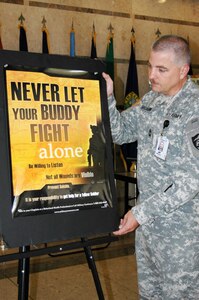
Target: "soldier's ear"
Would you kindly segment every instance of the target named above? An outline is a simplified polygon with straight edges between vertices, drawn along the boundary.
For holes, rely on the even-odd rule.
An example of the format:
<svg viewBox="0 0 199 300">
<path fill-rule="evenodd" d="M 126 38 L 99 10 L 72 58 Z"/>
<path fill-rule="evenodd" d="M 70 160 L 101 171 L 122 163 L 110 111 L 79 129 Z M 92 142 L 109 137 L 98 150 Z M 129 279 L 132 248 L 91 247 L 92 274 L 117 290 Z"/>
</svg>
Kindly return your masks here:
<svg viewBox="0 0 199 300">
<path fill-rule="evenodd" d="M 188 64 L 183 65 L 180 69 L 180 79 L 182 79 L 186 77 L 189 71 L 189 67 L 190 68 Z"/>
</svg>

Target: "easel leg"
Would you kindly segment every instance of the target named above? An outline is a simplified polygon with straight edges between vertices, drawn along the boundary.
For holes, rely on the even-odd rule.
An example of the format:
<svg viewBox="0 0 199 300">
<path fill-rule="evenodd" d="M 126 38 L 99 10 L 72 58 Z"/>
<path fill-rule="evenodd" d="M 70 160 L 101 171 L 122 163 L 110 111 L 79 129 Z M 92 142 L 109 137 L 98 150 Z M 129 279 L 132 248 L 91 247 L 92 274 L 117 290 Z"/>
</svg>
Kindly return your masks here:
<svg viewBox="0 0 199 300">
<path fill-rule="evenodd" d="M 18 265 L 18 300 L 28 300 L 29 284 L 29 274 L 30 258 L 23 258 L 19 260 Z M 24 252 L 29 251 L 30 247 L 28 246 L 24 246 L 19 248 L 19 252 L 22 253 L 26 253 Z"/>
<path fill-rule="evenodd" d="M 92 272 L 92 273 L 96 288 L 99 300 L 104 300 L 104 297 L 101 285 L 98 274 L 94 259 L 91 248 L 90 246 L 86 246 L 88 247 L 84 247 L 85 254 L 87 259 L 87 262 L 89 267 Z M 85 242 L 86 240 L 85 238 L 81 238 L 82 242 Z"/>
</svg>

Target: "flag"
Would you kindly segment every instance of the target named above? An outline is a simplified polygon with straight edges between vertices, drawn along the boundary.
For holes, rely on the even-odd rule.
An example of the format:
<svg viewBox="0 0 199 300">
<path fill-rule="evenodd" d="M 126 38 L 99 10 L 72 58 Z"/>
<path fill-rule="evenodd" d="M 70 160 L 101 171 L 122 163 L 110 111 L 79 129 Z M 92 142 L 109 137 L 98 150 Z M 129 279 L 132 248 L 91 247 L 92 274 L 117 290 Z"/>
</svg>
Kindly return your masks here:
<svg viewBox="0 0 199 300">
<path fill-rule="evenodd" d="M 125 95 L 124 104 L 124 109 L 126 109 L 132 106 L 132 105 L 136 106 L 140 102 L 138 85 L 137 70 L 136 62 L 135 57 L 134 46 L 135 42 L 134 31 L 132 28 L 133 35 L 132 33 L 131 42 L 131 51 L 129 63 L 128 73 L 127 78 Z M 131 169 L 136 169 L 136 161 L 135 163 L 137 156 L 137 141 L 121 145 L 121 149 L 124 157 L 127 158 L 127 157 L 132 159 L 130 162 L 130 165 L 128 165 L 128 169 L 133 170 Z M 132 164 L 133 159 L 134 161 Z"/>
<path fill-rule="evenodd" d="M 23 23 L 25 20 L 25 19 L 22 14 L 21 14 L 19 18 L 17 19 L 20 21 L 19 28 L 19 50 L 22 51 L 28 51 L 28 46 L 27 42 L 26 31 L 24 27 Z"/>
<path fill-rule="evenodd" d="M 114 79 L 114 55 L 113 38 L 113 34 L 112 30 L 113 28 L 111 24 L 110 25 L 109 27 L 110 31 L 108 37 L 108 39 L 106 51 L 106 73 L 108 73 L 112 79 L 113 81 Z"/>
<path fill-rule="evenodd" d="M 190 62 L 190 66 L 189 70 L 188 75 L 191 75 L 189 76 L 193 75 L 193 72 L 192 65 Z M 189 36 L 187 36 L 187 41 L 190 48 Z"/>
<path fill-rule="evenodd" d="M 43 23 L 42 32 L 42 53 L 47 53 L 48 55 L 49 51 L 49 37 L 48 39 L 49 35 L 46 27 L 46 22 L 47 22 L 44 16 L 42 22 Z"/>
<path fill-rule="evenodd" d="M 192 64 L 190 64 L 190 66 L 189 70 L 188 75 L 191 75 L 189 76 L 193 75 Z"/>
<path fill-rule="evenodd" d="M 96 36 L 95 27 L 93 23 L 92 41 L 91 44 L 91 56 L 90 56 L 92 59 L 97 58 L 96 42 Z"/>
<path fill-rule="evenodd" d="M 21 25 L 20 23 L 19 28 L 20 32 L 19 37 L 19 50 L 22 51 L 28 51 L 28 47 L 26 35 L 26 31 L 22 23 Z"/>
<path fill-rule="evenodd" d="M 124 109 L 125 109 L 129 107 L 138 103 L 140 99 L 139 98 L 138 80 L 137 73 L 137 68 L 136 64 L 135 55 L 134 49 L 135 39 L 134 35 L 132 35 L 131 42 L 131 51 L 129 63 L 128 73 L 127 78 L 125 95 L 124 104 Z"/>
<path fill-rule="evenodd" d="M 75 33 L 73 25 L 73 21 L 72 24 L 70 34 L 70 56 L 74 57 L 75 55 Z"/>
<path fill-rule="evenodd" d="M 2 45 L 1 35 L 0 37 L 0 50 L 3 49 L 3 43 Z"/>
<path fill-rule="evenodd" d="M 46 28 L 43 28 L 42 31 L 42 53 L 47 53 L 47 54 L 49 53 L 48 38 L 48 33 Z"/>
</svg>

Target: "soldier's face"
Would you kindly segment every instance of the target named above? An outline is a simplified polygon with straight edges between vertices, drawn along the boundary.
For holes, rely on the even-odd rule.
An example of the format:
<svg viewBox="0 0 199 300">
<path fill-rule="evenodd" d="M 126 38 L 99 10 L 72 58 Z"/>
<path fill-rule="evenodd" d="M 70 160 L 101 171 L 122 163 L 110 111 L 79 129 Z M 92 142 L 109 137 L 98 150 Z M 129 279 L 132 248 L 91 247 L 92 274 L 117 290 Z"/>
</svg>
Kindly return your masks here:
<svg viewBox="0 0 199 300">
<path fill-rule="evenodd" d="M 162 93 L 169 96 L 175 95 L 181 88 L 183 83 L 182 83 L 186 76 L 185 72 L 184 71 L 184 66 L 179 67 L 175 62 L 175 55 L 172 50 L 163 50 L 165 51 L 161 51 L 157 52 L 151 51 L 149 60 L 148 65 L 149 78 L 151 85 L 151 87 L 153 91 Z"/>
</svg>

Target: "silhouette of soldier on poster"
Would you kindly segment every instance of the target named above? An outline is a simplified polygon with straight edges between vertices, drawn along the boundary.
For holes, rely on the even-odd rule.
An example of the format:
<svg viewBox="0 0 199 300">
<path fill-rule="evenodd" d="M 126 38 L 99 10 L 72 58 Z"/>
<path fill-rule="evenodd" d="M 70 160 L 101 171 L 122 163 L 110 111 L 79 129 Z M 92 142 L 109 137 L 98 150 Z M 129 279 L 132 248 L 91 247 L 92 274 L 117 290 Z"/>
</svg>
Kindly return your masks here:
<svg viewBox="0 0 199 300">
<path fill-rule="evenodd" d="M 90 125 L 91 130 L 92 132 L 92 136 L 89 140 L 89 147 L 87 152 L 88 156 L 87 155 L 88 165 L 89 167 L 93 167 L 95 171 L 104 171 L 105 153 L 105 141 L 102 130 L 101 131 L 101 126 Z"/>
</svg>

